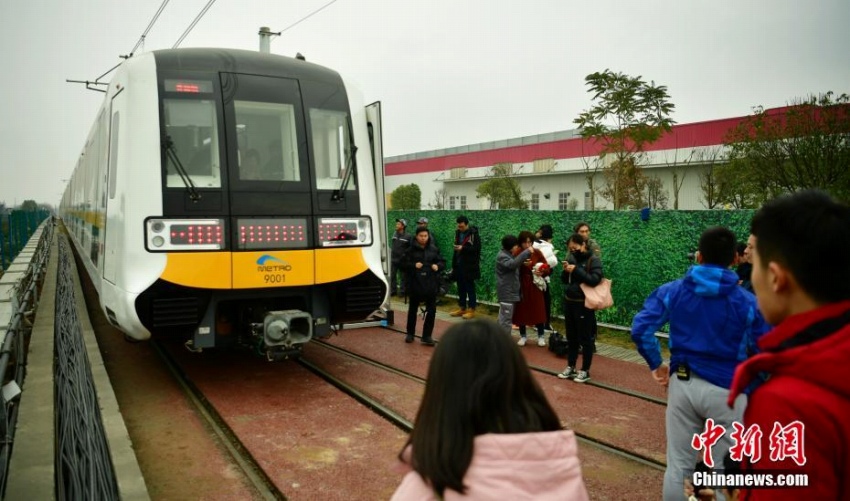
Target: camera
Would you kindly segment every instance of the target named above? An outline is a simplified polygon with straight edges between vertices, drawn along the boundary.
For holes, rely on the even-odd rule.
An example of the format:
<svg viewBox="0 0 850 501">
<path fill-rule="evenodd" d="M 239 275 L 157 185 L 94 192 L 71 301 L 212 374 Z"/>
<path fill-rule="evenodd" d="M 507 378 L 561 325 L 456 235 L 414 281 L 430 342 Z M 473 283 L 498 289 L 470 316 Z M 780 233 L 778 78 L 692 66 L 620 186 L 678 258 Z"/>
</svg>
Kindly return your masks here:
<svg viewBox="0 0 850 501">
<path fill-rule="evenodd" d="M 693 262 L 695 261 L 697 252 L 698 252 L 696 248 L 691 247 L 688 252 L 686 256 L 689 262 Z"/>
</svg>

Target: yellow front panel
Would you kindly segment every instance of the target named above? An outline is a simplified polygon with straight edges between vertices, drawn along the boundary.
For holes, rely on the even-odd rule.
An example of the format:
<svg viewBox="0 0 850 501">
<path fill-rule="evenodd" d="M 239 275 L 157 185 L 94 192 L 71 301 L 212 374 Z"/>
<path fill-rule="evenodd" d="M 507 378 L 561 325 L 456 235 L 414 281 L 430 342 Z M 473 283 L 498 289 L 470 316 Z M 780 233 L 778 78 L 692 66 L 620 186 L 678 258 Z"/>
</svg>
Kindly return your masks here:
<svg viewBox="0 0 850 501">
<path fill-rule="evenodd" d="M 334 282 L 354 277 L 366 271 L 368 268 L 363 257 L 363 248 L 326 249 L 318 249 L 315 251 L 316 255 L 316 283 L 318 284 Z"/>
<path fill-rule="evenodd" d="M 160 278 L 166 281 L 184 286 L 213 289 L 229 289 L 231 285 L 231 265 L 229 252 L 206 252 L 188 253 L 172 253 L 167 255 L 167 264 Z"/>
<path fill-rule="evenodd" d="M 240 252 L 232 254 L 233 272 L 233 289 L 250 288 L 280 287 L 312 285 L 314 277 L 313 250 L 290 250 L 286 251 L 274 251 Z"/>
</svg>

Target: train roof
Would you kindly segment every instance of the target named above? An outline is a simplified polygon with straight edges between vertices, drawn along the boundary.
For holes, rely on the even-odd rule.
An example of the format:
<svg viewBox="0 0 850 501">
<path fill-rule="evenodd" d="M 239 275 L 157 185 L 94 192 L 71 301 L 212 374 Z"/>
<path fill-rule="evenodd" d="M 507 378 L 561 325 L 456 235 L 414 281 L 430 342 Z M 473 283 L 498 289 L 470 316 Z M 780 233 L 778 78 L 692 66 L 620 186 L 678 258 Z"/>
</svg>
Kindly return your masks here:
<svg viewBox="0 0 850 501">
<path fill-rule="evenodd" d="M 284 77 L 339 83 L 343 83 L 340 75 L 334 70 L 302 60 L 279 55 L 236 49 L 212 48 L 182 48 L 152 51 L 158 68 L 170 70 L 205 71 L 216 71 Z"/>
</svg>

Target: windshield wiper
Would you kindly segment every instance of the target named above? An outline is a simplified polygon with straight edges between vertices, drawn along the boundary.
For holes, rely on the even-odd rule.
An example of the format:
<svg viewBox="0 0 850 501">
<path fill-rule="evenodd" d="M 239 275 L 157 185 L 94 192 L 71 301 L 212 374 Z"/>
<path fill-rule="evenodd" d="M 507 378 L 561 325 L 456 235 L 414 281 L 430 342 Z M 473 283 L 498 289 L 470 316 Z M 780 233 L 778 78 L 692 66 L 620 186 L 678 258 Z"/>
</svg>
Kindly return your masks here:
<svg viewBox="0 0 850 501">
<path fill-rule="evenodd" d="M 170 136 L 166 135 L 163 141 L 163 146 L 167 156 L 171 161 L 186 188 L 192 202 L 196 202 L 201 199 L 201 195 L 197 190 L 189 175 L 178 158 L 174 144 Z"/>
<path fill-rule="evenodd" d="M 345 192 L 353 174 L 355 163 L 354 159 L 358 150 L 357 146 L 351 144 L 351 152 L 347 160 L 344 175 L 339 188 L 334 191 L 331 197 L 331 201 L 339 201 L 345 197 Z"/>
</svg>

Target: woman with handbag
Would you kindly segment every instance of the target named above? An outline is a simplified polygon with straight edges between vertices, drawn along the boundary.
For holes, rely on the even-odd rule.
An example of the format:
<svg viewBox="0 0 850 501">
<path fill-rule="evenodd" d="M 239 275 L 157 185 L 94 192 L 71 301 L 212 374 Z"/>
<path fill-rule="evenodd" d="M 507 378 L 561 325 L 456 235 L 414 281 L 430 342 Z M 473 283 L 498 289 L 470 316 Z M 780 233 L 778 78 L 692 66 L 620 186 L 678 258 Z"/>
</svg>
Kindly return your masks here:
<svg viewBox="0 0 850 501">
<path fill-rule="evenodd" d="M 582 384 L 590 379 L 589 373 L 593 356 L 593 327 L 595 323 L 595 310 L 588 308 L 585 304 L 586 297 L 581 285 L 596 287 L 603 279 L 603 270 L 600 258 L 589 251 L 585 237 L 575 232 L 567 242 L 569 256 L 563 263 L 561 279 L 564 285 L 564 311 L 566 331 L 568 342 L 568 363 L 563 372 L 558 374 L 559 378 L 572 380 Z M 579 343 L 582 347 L 582 370 L 576 371 Z"/>
</svg>

